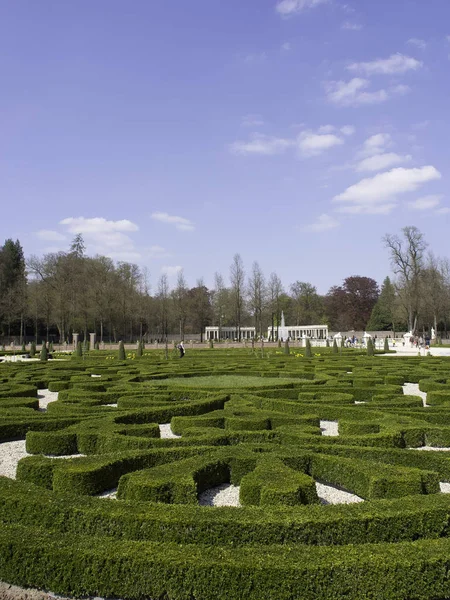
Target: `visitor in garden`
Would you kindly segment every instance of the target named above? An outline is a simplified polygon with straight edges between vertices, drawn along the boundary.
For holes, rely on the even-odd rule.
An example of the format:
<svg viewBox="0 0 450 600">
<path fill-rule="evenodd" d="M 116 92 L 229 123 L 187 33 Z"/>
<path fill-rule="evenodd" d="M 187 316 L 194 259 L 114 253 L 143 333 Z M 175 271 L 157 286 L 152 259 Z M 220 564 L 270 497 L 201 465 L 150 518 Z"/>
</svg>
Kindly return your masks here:
<svg viewBox="0 0 450 600">
<path fill-rule="evenodd" d="M 179 345 L 177 347 L 180 353 L 180 358 L 184 357 L 185 353 L 185 350 L 184 345 L 182 340 Z"/>
</svg>

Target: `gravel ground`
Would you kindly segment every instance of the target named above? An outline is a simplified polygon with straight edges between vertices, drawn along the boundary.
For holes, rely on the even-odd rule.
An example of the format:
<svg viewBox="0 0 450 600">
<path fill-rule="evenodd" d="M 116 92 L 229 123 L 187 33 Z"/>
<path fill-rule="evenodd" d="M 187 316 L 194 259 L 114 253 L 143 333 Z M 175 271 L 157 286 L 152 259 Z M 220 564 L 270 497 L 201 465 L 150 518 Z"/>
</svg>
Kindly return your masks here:
<svg viewBox="0 0 450 600">
<path fill-rule="evenodd" d="M 177 435 L 172 432 L 170 423 L 165 423 L 167 424 L 161 424 L 159 425 L 160 431 L 160 437 L 163 438 L 178 438 L 182 437 Z"/>
<path fill-rule="evenodd" d="M 426 401 L 427 397 L 427 393 L 421 392 L 419 388 L 419 384 L 410 383 L 406 383 L 402 386 L 403 388 L 403 393 L 406 395 L 411 395 L 418 396 L 422 398 L 423 406 L 425 407 L 429 406 Z"/>
<path fill-rule="evenodd" d="M 58 392 L 52 392 L 47 389 L 43 389 L 38 391 L 38 395 L 37 395 L 39 402 L 39 411 L 45 412 L 49 403 L 56 401 L 58 398 Z"/>
<path fill-rule="evenodd" d="M 0 600 L 74 600 L 78 600 L 72 597 L 70 598 L 58 595 L 52 592 L 47 592 L 34 589 L 27 589 L 1 582 L 0 583 Z M 95 597 L 84 597 L 83 600 L 105 600 L 97 596 Z"/>
<path fill-rule="evenodd" d="M 239 497 L 240 487 L 229 484 L 221 484 L 205 491 L 199 495 L 199 504 L 202 506 L 217 506 L 240 507 Z"/>
<path fill-rule="evenodd" d="M 29 456 L 25 449 L 25 440 L 18 440 L 20 441 L 4 442 L 0 444 L 0 476 L 4 476 L 12 479 L 16 478 L 17 465 L 20 459 Z"/>
<path fill-rule="evenodd" d="M 326 505 L 333 504 L 346 504 L 363 502 L 365 500 L 355 495 L 337 487 L 318 482 L 315 483 L 317 493 L 322 504 Z"/>
<path fill-rule="evenodd" d="M 336 421 L 330 421 L 322 420 L 324 421 L 320 421 L 320 428 L 323 436 L 337 436 L 339 435 L 338 428 L 338 422 Z"/>
<path fill-rule="evenodd" d="M 117 500 L 117 488 L 113 488 L 115 489 L 108 490 L 100 494 L 96 495 L 96 497 L 104 499 Z"/>
</svg>

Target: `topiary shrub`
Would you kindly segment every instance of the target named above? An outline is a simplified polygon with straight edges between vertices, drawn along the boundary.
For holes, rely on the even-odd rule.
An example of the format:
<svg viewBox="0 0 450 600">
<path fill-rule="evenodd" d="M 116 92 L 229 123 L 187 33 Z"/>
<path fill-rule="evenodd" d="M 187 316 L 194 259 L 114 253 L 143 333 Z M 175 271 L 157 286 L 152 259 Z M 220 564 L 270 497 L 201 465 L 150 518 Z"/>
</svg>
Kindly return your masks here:
<svg viewBox="0 0 450 600">
<path fill-rule="evenodd" d="M 389 352 L 389 344 L 387 336 L 384 340 L 384 352 Z"/>
<path fill-rule="evenodd" d="M 278 348 L 281 348 L 281 339 L 278 339 Z"/>
<path fill-rule="evenodd" d="M 22 342 L 21 351 L 24 352 L 26 351 L 26 347 L 25 342 Z"/>
<path fill-rule="evenodd" d="M 209 348 L 212 349 L 214 348 L 214 343 L 212 339 L 210 339 L 209 344 Z"/>
<path fill-rule="evenodd" d="M 54 350 L 53 343 L 54 342 L 50 341 L 48 349 L 49 352 L 53 352 Z"/>
<path fill-rule="evenodd" d="M 99 350 L 100 348 L 99 343 L 100 342 L 96 341 L 94 347 L 95 350 Z"/>
<path fill-rule="evenodd" d="M 330 347 L 330 344 L 328 339 L 326 339 L 326 346 L 327 348 Z"/>
<path fill-rule="evenodd" d="M 373 356 L 374 354 L 374 344 L 372 338 L 369 338 L 367 342 L 367 355 L 369 356 Z"/>
<path fill-rule="evenodd" d="M 30 345 L 30 355 L 33 359 L 35 357 L 36 353 L 36 345 L 35 341 L 32 341 Z"/>
<path fill-rule="evenodd" d="M 305 348 L 305 357 L 310 358 L 312 357 L 312 353 L 311 344 L 309 338 L 306 339 Z"/>
<path fill-rule="evenodd" d="M 287 340 L 285 341 L 284 350 L 284 354 L 288 355 L 290 354 L 290 350 L 289 341 Z"/>
<path fill-rule="evenodd" d="M 48 361 L 48 352 L 46 344 L 46 342 L 43 342 L 42 344 L 42 348 L 40 354 L 40 360 L 41 362 L 45 362 Z"/>
<path fill-rule="evenodd" d="M 142 344 L 140 340 L 139 340 L 137 344 L 136 355 L 136 357 L 142 357 L 143 353 L 142 348 Z"/>
<path fill-rule="evenodd" d="M 80 357 L 82 357 L 83 353 L 82 348 L 82 344 L 80 340 L 79 342 L 78 340 L 76 349 L 75 354 L 75 356 Z"/>
<path fill-rule="evenodd" d="M 118 355 L 118 359 L 122 361 L 124 361 L 126 358 L 124 345 L 123 341 L 120 341 L 119 344 Z"/>
<path fill-rule="evenodd" d="M 338 354 L 338 347 L 336 339 L 334 339 L 333 344 L 333 354 Z"/>
</svg>

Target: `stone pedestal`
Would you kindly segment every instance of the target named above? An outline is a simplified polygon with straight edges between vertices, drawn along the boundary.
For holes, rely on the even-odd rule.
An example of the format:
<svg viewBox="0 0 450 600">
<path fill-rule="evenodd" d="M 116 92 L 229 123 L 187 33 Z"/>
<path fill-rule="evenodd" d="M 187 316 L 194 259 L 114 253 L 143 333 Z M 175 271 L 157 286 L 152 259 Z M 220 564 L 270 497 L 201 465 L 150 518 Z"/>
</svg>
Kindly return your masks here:
<svg viewBox="0 0 450 600">
<path fill-rule="evenodd" d="M 96 333 L 90 333 L 90 350 L 93 350 L 95 347 L 96 337 Z"/>
</svg>

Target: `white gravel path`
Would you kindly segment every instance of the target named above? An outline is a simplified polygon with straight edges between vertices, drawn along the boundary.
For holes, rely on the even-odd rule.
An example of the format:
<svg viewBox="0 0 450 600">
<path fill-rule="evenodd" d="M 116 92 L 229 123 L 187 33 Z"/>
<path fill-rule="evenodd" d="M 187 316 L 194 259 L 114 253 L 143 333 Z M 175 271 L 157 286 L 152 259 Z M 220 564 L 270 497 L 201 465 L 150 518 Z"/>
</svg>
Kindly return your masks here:
<svg viewBox="0 0 450 600">
<path fill-rule="evenodd" d="M 16 478 L 17 465 L 19 460 L 29 455 L 25 449 L 26 440 L 17 440 L 19 441 L 5 442 L 0 444 L 0 476 L 4 476 L 12 479 Z"/>
<path fill-rule="evenodd" d="M 95 496 L 98 498 L 114 500 L 117 500 L 117 488 L 113 488 L 115 489 L 108 490 L 99 494 Z"/>
<path fill-rule="evenodd" d="M 325 505 L 334 504 L 332 505 L 341 504 L 347 504 L 364 502 L 364 500 L 356 495 L 334 486 L 318 482 L 315 482 L 316 490 L 321 503 Z"/>
<path fill-rule="evenodd" d="M 410 395 L 417 396 L 421 397 L 423 404 L 424 407 L 430 406 L 427 403 L 427 394 L 419 390 L 419 384 L 410 383 L 406 383 L 402 386 L 403 388 L 403 393 L 406 395 Z"/>
<path fill-rule="evenodd" d="M 321 420 L 320 423 L 320 428 L 323 436 L 339 436 L 338 427 L 338 423 L 337 421 L 333 421 Z"/>
<path fill-rule="evenodd" d="M 239 497 L 240 487 L 226 483 L 211 488 L 199 495 L 199 504 L 203 506 L 217 506 L 240 507 Z M 315 482 L 316 490 L 321 503 L 325 505 L 334 504 L 346 504 L 363 502 L 364 499 L 337 487 L 318 482 Z"/>
<path fill-rule="evenodd" d="M 178 438 L 182 437 L 173 433 L 171 429 L 171 424 L 169 423 L 165 423 L 167 424 L 161 424 L 159 425 L 160 433 L 160 437 L 163 438 L 171 438 L 169 439 Z"/>
<path fill-rule="evenodd" d="M 46 412 L 48 404 L 57 400 L 58 400 L 58 392 L 52 392 L 47 389 L 39 390 L 37 395 L 39 402 L 39 412 Z"/>
<path fill-rule="evenodd" d="M 240 487 L 225 483 L 209 489 L 200 494 L 198 499 L 201 506 L 217 506 L 240 507 L 239 497 Z"/>
</svg>

